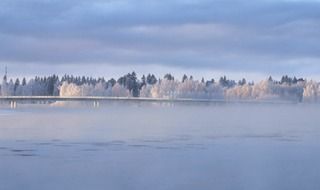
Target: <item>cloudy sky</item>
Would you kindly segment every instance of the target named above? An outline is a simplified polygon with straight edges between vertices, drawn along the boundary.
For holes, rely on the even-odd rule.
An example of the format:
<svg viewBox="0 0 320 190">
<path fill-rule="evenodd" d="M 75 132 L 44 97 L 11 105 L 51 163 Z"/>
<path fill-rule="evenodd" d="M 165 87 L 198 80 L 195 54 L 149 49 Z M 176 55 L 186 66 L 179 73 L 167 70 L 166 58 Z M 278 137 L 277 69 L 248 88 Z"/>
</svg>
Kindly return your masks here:
<svg viewBox="0 0 320 190">
<path fill-rule="evenodd" d="M 67 73 L 106 76 L 116 76 L 135 70 L 139 73 L 155 73 L 160 75 L 167 72 L 171 72 L 178 75 L 184 73 L 208 77 L 225 73 L 234 77 L 240 77 L 245 76 L 253 79 L 270 75 L 278 76 L 283 74 L 296 75 L 303 77 L 317 77 L 320 73 L 320 1 L 258 0 L 254 1 L 236 0 L 89 0 L 0 0 L 0 64 L 2 69 L 6 64 L 12 76 L 56 73 L 60 74 Z"/>
</svg>

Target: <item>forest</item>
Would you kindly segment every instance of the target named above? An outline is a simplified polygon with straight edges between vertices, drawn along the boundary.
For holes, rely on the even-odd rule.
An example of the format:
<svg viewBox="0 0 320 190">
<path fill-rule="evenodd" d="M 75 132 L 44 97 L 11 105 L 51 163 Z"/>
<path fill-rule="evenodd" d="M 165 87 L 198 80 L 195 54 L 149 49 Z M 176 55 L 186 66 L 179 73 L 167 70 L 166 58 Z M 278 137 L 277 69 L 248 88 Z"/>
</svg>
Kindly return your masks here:
<svg viewBox="0 0 320 190">
<path fill-rule="evenodd" d="M 184 75 L 180 80 L 169 73 L 160 78 L 157 77 L 153 74 L 144 75 L 139 79 L 136 73 L 132 72 L 122 76 L 117 79 L 112 78 L 108 79 L 101 77 L 96 78 L 92 77 L 67 75 L 67 73 L 61 77 L 54 75 L 41 77 L 37 76 L 28 80 L 25 78 L 10 79 L 5 75 L 0 87 L 0 95 L 3 96 L 99 96 L 122 97 L 139 97 L 162 98 L 178 99 L 178 98 L 201 99 L 247 100 L 282 100 L 300 102 L 316 102 L 319 100 L 320 90 L 318 82 L 301 78 L 282 76 L 280 80 L 276 80 L 271 77 L 261 81 L 255 82 L 249 82 L 244 78 L 238 81 L 233 80 L 223 76 L 215 80 L 214 78 L 207 80 L 203 78 L 199 81 L 190 76 Z"/>
</svg>

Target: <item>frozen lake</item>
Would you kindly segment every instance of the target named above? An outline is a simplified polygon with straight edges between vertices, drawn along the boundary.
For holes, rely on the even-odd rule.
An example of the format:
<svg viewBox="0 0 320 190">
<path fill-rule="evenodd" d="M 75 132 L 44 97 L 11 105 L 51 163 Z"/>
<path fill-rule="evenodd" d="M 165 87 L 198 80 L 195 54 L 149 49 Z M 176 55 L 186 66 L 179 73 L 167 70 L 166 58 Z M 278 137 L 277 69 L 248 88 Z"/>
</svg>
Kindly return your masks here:
<svg viewBox="0 0 320 190">
<path fill-rule="evenodd" d="M 0 190 L 55 190 L 59 189 L 96 190 L 139 190 L 143 189 L 162 190 L 210 190 L 214 189 L 225 190 L 311 190 L 320 189 L 320 105 L 286 104 L 237 104 L 187 105 L 177 104 L 165 105 L 148 103 L 138 104 L 114 103 L 95 108 L 89 106 L 61 107 L 52 107 L 47 105 L 35 106 L 21 105 L 16 111 L 5 108 L 0 109 Z"/>
</svg>

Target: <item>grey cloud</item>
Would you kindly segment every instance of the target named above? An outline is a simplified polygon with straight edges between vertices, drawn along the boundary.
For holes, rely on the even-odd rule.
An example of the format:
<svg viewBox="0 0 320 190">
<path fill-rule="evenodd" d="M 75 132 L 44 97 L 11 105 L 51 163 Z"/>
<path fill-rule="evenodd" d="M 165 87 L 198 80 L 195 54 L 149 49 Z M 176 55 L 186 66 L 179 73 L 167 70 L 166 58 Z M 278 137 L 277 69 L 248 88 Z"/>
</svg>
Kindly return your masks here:
<svg viewBox="0 0 320 190">
<path fill-rule="evenodd" d="M 320 67 L 314 63 L 319 59 L 320 45 L 320 3 L 313 1 L 308 2 L 298 1 L 293 2 L 285 1 L 257 1 L 253 2 L 243 1 L 211 1 L 207 0 L 193 1 L 171 0 L 156 1 L 144 0 L 140 1 L 128 0 L 111 1 L 95 0 L 91 1 L 79 0 L 70 0 L 66 1 L 58 0 L 2 0 L 0 4 L 0 62 L 14 62 L 24 64 L 31 62 L 51 66 L 69 63 L 74 64 L 88 64 L 92 63 L 125 65 L 130 64 L 155 64 L 185 68 L 194 68 L 198 67 L 234 71 L 252 71 L 274 73 L 295 71 L 307 65 L 315 68 Z M 310 64 L 307 60 L 313 60 Z"/>
</svg>

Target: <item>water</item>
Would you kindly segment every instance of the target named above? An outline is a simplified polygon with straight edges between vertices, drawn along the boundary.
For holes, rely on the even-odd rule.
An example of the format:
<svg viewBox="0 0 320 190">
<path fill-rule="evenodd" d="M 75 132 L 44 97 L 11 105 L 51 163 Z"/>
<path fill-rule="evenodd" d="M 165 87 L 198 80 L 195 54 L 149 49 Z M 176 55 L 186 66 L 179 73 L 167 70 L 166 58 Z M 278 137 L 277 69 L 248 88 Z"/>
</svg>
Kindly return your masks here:
<svg viewBox="0 0 320 190">
<path fill-rule="evenodd" d="M 90 189 L 96 190 L 109 189 L 148 189 L 163 190 L 184 189 L 260 190 L 280 189 L 297 190 L 309 190 L 320 189 L 320 139 L 320 107 L 316 105 L 306 105 L 300 104 L 292 105 L 250 104 L 185 105 L 179 104 L 164 105 L 156 104 L 133 104 L 115 103 L 110 105 L 102 105 L 99 109 L 86 106 L 63 107 L 20 105 L 18 109 L 12 110 L 4 108 L 0 109 L 0 190 L 23 190 Z"/>
</svg>

